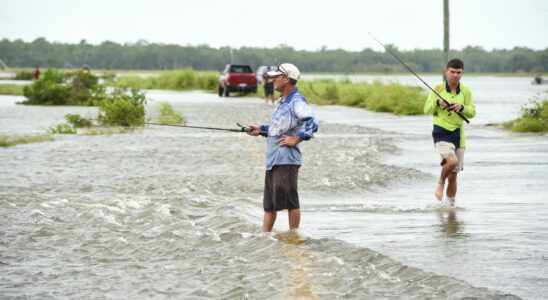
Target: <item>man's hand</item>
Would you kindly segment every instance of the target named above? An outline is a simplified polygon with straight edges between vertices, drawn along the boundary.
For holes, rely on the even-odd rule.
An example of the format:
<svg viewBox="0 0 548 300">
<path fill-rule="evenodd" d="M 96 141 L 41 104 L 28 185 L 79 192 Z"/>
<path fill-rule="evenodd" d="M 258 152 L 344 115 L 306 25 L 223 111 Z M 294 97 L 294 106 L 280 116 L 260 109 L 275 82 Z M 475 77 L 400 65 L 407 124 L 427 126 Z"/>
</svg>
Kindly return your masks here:
<svg viewBox="0 0 548 300">
<path fill-rule="evenodd" d="M 258 126 L 254 125 L 249 125 L 248 127 L 252 130 L 245 132 L 249 135 L 254 136 L 258 136 L 260 132 L 260 128 Z"/>
<path fill-rule="evenodd" d="M 438 106 L 444 109 L 448 108 L 448 106 L 445 101 L 441 99 L 437 99 L 436 101 Z"/>
<path fill-rule="evenodd" d="M 293 136 L 283 135 L 278 141 L 278 145 L 281 146 L 294 146 L 300 143 L 303 140 L 298 136 Z"/>
<path fill-rule="evenodd" d="M 458 112 L 461 110 L 462 106 L 460 103 L 452 103 L 449 107 L 449 109 L 453 111 Z"/>
</svg>

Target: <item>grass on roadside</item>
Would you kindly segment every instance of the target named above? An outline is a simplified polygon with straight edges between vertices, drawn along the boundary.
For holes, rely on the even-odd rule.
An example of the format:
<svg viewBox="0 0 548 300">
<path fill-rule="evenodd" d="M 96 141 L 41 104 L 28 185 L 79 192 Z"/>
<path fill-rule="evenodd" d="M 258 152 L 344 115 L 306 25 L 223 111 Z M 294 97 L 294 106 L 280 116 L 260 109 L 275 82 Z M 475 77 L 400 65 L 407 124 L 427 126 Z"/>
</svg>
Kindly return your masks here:
<svg viewBox="0 0 548 300">
<path fill-rule="evenodd" d="M 85 135 L 106 135 L 119 134 L 132 132 L 136 130 L 138 130 L 134 127 L 114 126 L 110 126 L 108 127 L 89 127 L 84 129 L 80 131 L 80 134 Z"/>
<path fill-rule="evenodd" d="M 76 134 L 77 132 L 76 127 L 75 129 L 72 125 L 65 123 L 61 123 L 54 126 L 51 126 L 48 130 L 49 133 L 54 134 Z"/>
<path fill-rule="evenodd" d="M 14 146 L 20 144 L 36 143 L 39 142 L 52 141 L 55 139 L 50 135 L 29 135 L 11 136 L 3 134 L 0 134 L 0 147 L 9 147 Z"/>
<path fill-rule="evenodd" d="M 544 133 L 548 132 L 548 90 L 542 94 L 537 96 L 530 101 L 530 103 L 522 108 L 522 115 L 517 119 L 501 124 L 505 129 L 517 132 L 527 132 Z"/>
<path fill-rule="evenodd" d="M 162 72 L 159 76 L 155 77 L 123 76 L 108 82 L 109 85 L 120 87 L 120 86 L 144 89 L 182 90 L 204 90 L 212 92 L 217 90 L 218 73 L 214 72 L 201 71 L 197 71 L 190 69 Z"/>
<path fill-rule="evenodd" d="M 414 115 L 423 114 L 423 107 L 427 94 L 419 87 L 415 87 L 392 83 L 385 84 L 379 81 L 371 83 L 353 83 L 347 80 L 343 81 L 337 81 L 329 79 L 321 79 L 312 81 L 305 81 L 298 83 L 299 90 L 306 97 L 309 102 L 324 105 L 340 105 L 364 108 L 376 112 L 390 112 L 399 115 Z"/>
<path fill-rule="evenodd" d="M 157 118 L 158 119 L 158 123 L 166 125 L 172 125 L 185 124 L 185 120 L 181 114 L 179 112 L 175 111 L 173 107 L 167 102 L 161 102 L 156 105 L 156 108 L 159 114 Z"/>
<path fill-rule="evenodd" d="M 0 95 L 8 95 L 23 96 L 23 91 L 24 85 L 6 84 L 1 84 L 0 87 Z"/>
</svg>

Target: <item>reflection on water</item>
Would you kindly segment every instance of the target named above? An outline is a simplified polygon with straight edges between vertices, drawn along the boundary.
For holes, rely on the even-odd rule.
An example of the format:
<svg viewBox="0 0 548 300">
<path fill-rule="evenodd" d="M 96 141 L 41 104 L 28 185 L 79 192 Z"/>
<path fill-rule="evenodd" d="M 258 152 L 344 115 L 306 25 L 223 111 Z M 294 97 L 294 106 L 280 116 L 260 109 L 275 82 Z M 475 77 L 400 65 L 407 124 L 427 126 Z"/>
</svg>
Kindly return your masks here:
<svg viewBox="0 0 548 300">
<path fill-rule="evenodd" d="M 466 236 L 463 229 L 463 222 L 459 221 L 457 217 L 457 209 L 454 207 L 450 207 L 445 210 L 439 210 L 436 212 L 440 223 L 441 232 L 445 234 L 448 237 L 457 238 Z"/>
<path fill-rule="evenodd" d="M 286 243 L 280 248 L 281 252 L 288 260 L 289 266 L 287 288 L 285 296 L 288 299 L 319 299 L 313 290 L 313 280 L 310 275 L 317 272 L 313 267 L 313 263 L 311 259 L 311 253 L 302 247 L 305 239 L 299 235 L 297 231 L 287 231 L 285 232 L 278 233 L 274 236 L 279 240 Z"/>
</svg>

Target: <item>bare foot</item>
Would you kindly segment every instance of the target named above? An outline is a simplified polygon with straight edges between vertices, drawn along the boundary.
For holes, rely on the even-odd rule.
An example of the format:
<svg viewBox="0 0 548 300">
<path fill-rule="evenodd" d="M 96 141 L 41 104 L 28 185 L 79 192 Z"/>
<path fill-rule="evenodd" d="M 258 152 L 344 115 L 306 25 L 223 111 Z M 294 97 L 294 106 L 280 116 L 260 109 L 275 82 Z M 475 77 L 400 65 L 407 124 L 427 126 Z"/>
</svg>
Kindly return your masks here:
<svg viewBox="0 0 548 300">
<path fill-rule="evenodd" d="M 438 201 L 441 201 L 443 197 L 444 186 L 444 182 L 438 182 L 436 186 L 435 193 L 435 195 Z"/>
</svg>

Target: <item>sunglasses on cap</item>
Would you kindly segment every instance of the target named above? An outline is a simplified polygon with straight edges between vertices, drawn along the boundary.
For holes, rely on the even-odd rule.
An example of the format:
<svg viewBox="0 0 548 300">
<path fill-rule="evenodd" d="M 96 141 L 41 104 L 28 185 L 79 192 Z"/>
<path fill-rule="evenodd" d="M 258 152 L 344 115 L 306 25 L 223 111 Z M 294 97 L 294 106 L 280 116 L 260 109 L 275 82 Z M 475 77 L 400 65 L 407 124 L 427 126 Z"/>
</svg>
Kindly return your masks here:
<svg viewBox="0 0 548 300">
<path fill-rule="evenodd" d="M 288 74 L 283 67 L 281 63 L 279 66 L 278 64 L 278 69 L 276 70 L 280 72 L 286 77 L 288 77 Z"/>
</svg>

